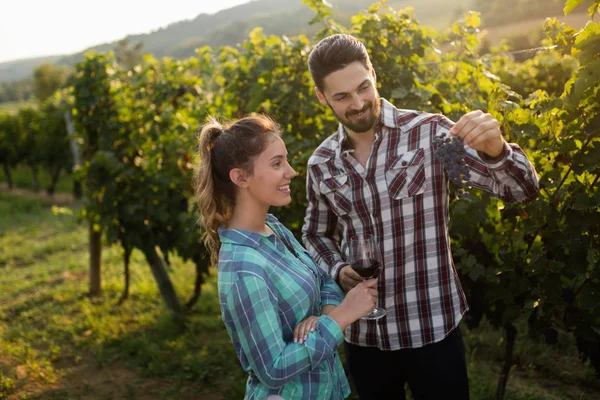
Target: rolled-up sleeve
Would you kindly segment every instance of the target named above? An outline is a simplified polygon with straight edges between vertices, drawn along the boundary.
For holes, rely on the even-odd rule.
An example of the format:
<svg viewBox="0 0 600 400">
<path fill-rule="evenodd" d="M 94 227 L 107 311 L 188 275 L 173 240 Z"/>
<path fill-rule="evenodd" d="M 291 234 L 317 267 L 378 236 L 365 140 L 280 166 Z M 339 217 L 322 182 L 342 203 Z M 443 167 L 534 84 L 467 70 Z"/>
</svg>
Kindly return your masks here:
<svg viewBox="0 0 600 400">
<path fill-rule="evenodd" d="M 470 185 L 490 193 L 507 202 L 523 202 L 534 199 L 539 191 L 539 179 L 535 169 L 525 153 L 516 143 L 505 143 L 501 156 L 494 158 L 489 157 L 466 146 L 467 155 L 466 162 L 471 172 Z M 449 134 L 449 130 L 455 123 L 441 115 L 436 135 Z"/>
<path fill-rule="evenodd" d="M 345 295 L 336 282 L 325 271 L 320 268 L 318 268 L 320 272 L 321 284 L 321 300 L 320 304 L 321 308 L 327 305 L 332 305 L 336 306 L 340 305 L 343 300 Z"/>
<path fill-rule="evenodd" d="M 302 230 L 302 239 L 305 246 L 312 256 L 317 264 L 324 268 L 335 281 L 341 267 L 347 264 L 340 253 L 339 244 L 339 233 L 337 229 L 337 216 L 332 212 L 322 194 L 320 193 L 314 173 L 309 165 L 307 177 L 307 188 L 306 188 L 308 204 Z"/>
</svg>

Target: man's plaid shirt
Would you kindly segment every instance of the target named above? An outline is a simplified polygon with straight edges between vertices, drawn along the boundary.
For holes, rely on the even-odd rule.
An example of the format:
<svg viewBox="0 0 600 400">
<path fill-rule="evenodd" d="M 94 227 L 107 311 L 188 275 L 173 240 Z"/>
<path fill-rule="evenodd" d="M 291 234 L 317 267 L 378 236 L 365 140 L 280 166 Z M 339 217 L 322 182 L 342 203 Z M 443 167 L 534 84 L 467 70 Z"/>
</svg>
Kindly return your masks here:
<svg viewBox="0 0 600 400">
<path fill-rule="evenodd" d="M 388 350 L 419 347 L 441 340 L 457 326 L 468 306 L 452 260 L 449 235 L 448 182 L 445 170 L 435 157 L 432 139 L 450 130 L 454 123 L 442 115 L 398 109 L 382 98 L 381 116 L 377 126 L 371 154 L 364 168 L 353 156 L 347 135 L 342 125 L 315 150 L 308 163 L 307 190 L 308 205 L 303 230 L 303 241 L 315 260 L 336 280 L 348 251 L 345 238 L 368 234 L 375 236 L 383 253 L 384 267 L 378 279 L 379 305 L 387 310 L 387 316 L 377 321 L 358 321 L 346 330 L 345 339 L 351 343 Z M 534 197 L 538 191 L 538 179 L 534 168 L 518 145 L 507 144 L 501 156 L 493 160 L 467 147 L 472 186 L 494 194 L 507 202 L 522 202 Z"/>
<path fill-rule="evenodd" d="M 338 324 L 328 316 L 320 316 L 323 305 L 340 305 L 345 295 L 329 275 L 315 264 L 309 254 L 287 229 L 273 216 L 268 214 L 267 223 L 277 236 L 238 230 L 221 229 L 219 233 L 222 244 L 219 254 L 218 271 L 218 287 L 222 317 L 242 366 L 249 373 L 245 399 L 264 399 L 270 395 L 278 395 L 287 400 L 299 399 L 330 400 L 342 399 L 350 395 L 350 388 L 336 350 L 343 341 L 343 333 Z M 293 343 L 293 332 L 296 325 L 309 316 L 319 316 L 316 331 L 309 333 L 305 343 Z"/>
</svg>

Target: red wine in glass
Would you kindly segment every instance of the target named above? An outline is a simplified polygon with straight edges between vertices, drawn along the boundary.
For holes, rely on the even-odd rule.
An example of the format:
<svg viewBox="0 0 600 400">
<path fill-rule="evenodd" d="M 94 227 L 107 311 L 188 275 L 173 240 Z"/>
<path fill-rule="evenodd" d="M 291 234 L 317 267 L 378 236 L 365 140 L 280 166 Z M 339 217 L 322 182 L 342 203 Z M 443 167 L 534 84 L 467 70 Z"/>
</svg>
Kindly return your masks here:
<svg viewBox="0 0 600 400">
<path fill-rule="evenodd" d="M 362 237 L 357 237 L 351 238 L 348 242 L 348 261 L 355 272 L 357 272 L 364 280 L 376 278 L 380 274 L 383 265 L 382 260 L 382 255 L 378 243 L 372 235 L 367 235 Z M 367 320 L 375 320 L 381 318 L 386 315 L 386 310 L 382 308 L 377 307 L 360 319 Z"/>
<path fill-rule="evenodd" d="M 362 278 L 367 279 L 371 279 L 377 277 L 381 271 L 381 266 L 378 260 L 368 258 L 366 259 L 360 259 L 352 263 L 351 265 L 355 272 L 357 272 Z"/>
</svg>

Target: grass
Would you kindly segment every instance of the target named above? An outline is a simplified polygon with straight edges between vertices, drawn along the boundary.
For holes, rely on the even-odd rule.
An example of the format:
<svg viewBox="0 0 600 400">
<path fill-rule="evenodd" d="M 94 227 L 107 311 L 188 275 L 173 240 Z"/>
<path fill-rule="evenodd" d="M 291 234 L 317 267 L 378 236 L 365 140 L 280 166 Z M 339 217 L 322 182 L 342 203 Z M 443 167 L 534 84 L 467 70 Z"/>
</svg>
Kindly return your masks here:
<svg viewBox="0 0 600 400">
<path fill-rule="evenodd" d="M 13 185 L 18 188 L 32 189 L 33 185 L 31 168 L 24 165 L 18 165 L 17 167 L 11 169 L 11 174 Z M 73 189 L 73 180 L 71 174 L 66 171 L 61 171 L 55 190 L 58 193 L 71 193 Z M 40 186 L 40 191 L 45 191 L 50 186 L 51 178 L 50 172 L 44 169 L 40 169 L 38 172 L 38 178 Z M 3 169 L 0 169 L 0 183 L 6 183 L 7 179 Z"/>
<path fill-rule="evenodd" d="M 12 101 L 10 102 L 0 102 L 0 114 L 5 114 L 3 113 L 12 114 L 16 114 L 20 109 L 21 108 L 27 105 L 32 105 L 36 104 L 32 101 Z"/>
<path fill-rule="evenodd" d="M 245 378 L 220 318 L 214 270 L 209 277 L 194 311 L 188 314 L 185 329 L 175 323 L 162 303 L 150 271 L 142 255 L 134 251 L 131 264 L 131 287 L 129 300 L 119 306 L 118 301 L 123 287 L 121 249 L 105 245 L 103 252 L 103 297 L 93 299 L 87 298 L 87 227 L 65 212 L 53 214 L 50 202 L 0 193 L 0 399 L 239 399 L 243 397 Z M 521 331 L 515 350 L 515 361 L 505 398 L 511 400 L 570 399 L 600 399 L 600 386 L 590 366 L 579 361 L 572 338 L 562 334 L 557 346 L 552 347 L 529 341 Z M 503 351 L 502 334 L 485 323 L 474 331 L 463 327 L 470 378 L 471 399 L 493 399 Z M 173 256 L 171 277 L 182 302 L 191 295 L 194 276 L 194 266 Z"/>
<path fill-rule="evenodd" d="M 200 392 L 208 398 L 215 390 L 234 399 L 243 394 L 244 374 L 237 365 L 236 357 L 220 318 L 214 277 L 210 278 L 194 313 L 188 316 L 187 330 L 183 330 L 171 319 L 160 298 L 150 271 L 141 253 L 133 253 L 131 269 L 132 286 L 129 300 L 122 305 L 117 304 L 123 286 L 121 252 L 118 247 L 105 247 L 103 254 L 103 298 L 91 299 L 85 296 L 87 289 L 87 226 L 76 223 L 71 215 L 54 215 L 50 209 L 38 200 L 26 199 L 0 194 L 0 225 L 4 228 L 0 238 L 0 371 L 0 399 L 4 398 L 1 384 L 10 383 L 10 398 L 89 398 L 106 399 L 135 398 L 143 393 L 149 398 L 196 398 Z M 171 277 L 183 300 L 191 295 L 194 272 L 194 266 L 174 257 Z"/>
</svg>

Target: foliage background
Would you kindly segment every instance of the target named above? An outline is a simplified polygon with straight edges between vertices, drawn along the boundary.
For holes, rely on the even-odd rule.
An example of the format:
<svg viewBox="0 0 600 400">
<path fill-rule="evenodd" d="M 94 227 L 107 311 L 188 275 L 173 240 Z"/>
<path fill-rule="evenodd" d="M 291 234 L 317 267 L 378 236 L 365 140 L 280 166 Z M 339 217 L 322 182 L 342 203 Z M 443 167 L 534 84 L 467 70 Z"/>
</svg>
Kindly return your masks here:
<svg viewBox="0 0 600 400">
<path fill-rule="evenodd" d="M 556 345 L 566 340 L 574 354 L 580 354 L 589 367 L 600 368 L 600 309 L 599 304 L 600 194 L 597 183 L 600 175 L 600 56 L 600 24 L 591 21 L 579 32 L 552 19 L 545 23 L 545 49 L 524 62 L 515 61 L 502 47 L 483 57 L 478 53 L 480 14 L 467 12 L 443 34 L 420 25 L 411 11 L 400 11 L 378 2 L 365 12 L 338 23 L 323 1 L 304 0 L 323 27 L 312 40 L 303 35 L 291 37 L 267 35 L 257 27 L 239 47 L 197 48 L 195 56 L 182 60 L 144 56 L 138 64 L 117 59 L 113 53 L 88 53 L 66 85 L 39 105 L 0 115 L 0 158 L 7 176 L 16 165 L 29 167 L 38 186 L 37 170 L 57 171 L 70 165 L 67 136 L 62 128 L 65 111 L 72 111 L 83 159 L 74 176 L 84 185 L 85 200 L 77 212 L 80 221 L 88 221 L 93 232 L 104 233 L 105 245 L 121 244 L 127 262 L 147 262 L 167 307 L 181 315 L 179 300 L 190 288 L 189 262 L 195 265 L 196 281 L 204 284 L 204 293 L 196 308 L 200 322 L 185 326 L 170 320 L 167 314 L 134 307 L 156 308 L 158 304 L 134 298 L 122 308 L 113 308 L 108 300 L 76 300 L 71 292 L 49 290 L 45 297 L 19 301 L 34 288 L 18 268 L 23 259 L 27 266 L 38 259 L 30 241 L 23 247 L 15 245 L 29 234 L 43 242 L 23 213 L 41 213 L 39 202 L 24 203 L 13 218 L 25 218 L 25 231 L 19 231 L 12 216 L 7 217 L 6 253 L 2 266 L 10 275 L 2 319 L 27 324 L 28 318 L 55 326 L 56 331 L 41 330 L 47 344 L 37 349 L 35 335 L 22 338 L 9 328 L 0 330 L 10 365 L 24 362 L 24 370 L 57 377 L 51 349 L 66 335 L 101 361 L 109 349 L 155 377 L 177 375 L 176 383 L 183 391 L 186 368 L 193 368 L 189 380 L 206 376 L 206 389 L 221 390 L 208 367 L 189 367 L 199 361 L 195 353 L 188 360 L 183 354 L 198 347 L 188 342 L 190 326 L 207 335 L 218 331 L 214 299 L 214 275 L 210 273 L 199 238 L 191 186 L 196 144 L 195 132 L 210 114 L 229 120 L 255 112 L 271 114 L 281 125 L 292 161 L 300 174 L 292 183 L 293 203 L 275 212 L 298 236 L 305 210 L 304 177 L 306 161 L 314 148 L 337 127 L 332 113 L 316 101 L 306 63 L 310 48 L 320 37 L 335 32 L 348 32 L 365 41 L 377 72 L 380 93 L 400 107 L 443 113 L 454 119 L 477 107 L 496 116 L 508 141 L 517 143 L 529 154 L 540 176 L 542 191 L 533 202 L 509 205 L 473 190 L 466 200 L 451 200 L 454 257 L 472 309 L 465 324 L 475 332 L 482 325 L 502 334 L 500 388 L 519 356 L 519 340 Z M 0 375 L 0 396 L 15 393 L 16 369 L 9 370 L 7 379 Z M 57 314 L 40 315 L 35 306 L 62 301 L 73 303 Z M 108 272 L 113 271 L 123 254 L 113 247 L 105 257 Z M 72 324 L 59 318 L 68 314 L 86 318 L 73 332 L 58 328 Z M 141 341 L 123 339 L 129 334 L 127 320 L 140 328 Z M 71 240 L 77 249 L 78 239 L 63 239 L 38 254 L 51 254 Z M 223 361 L 233 355 L 209 337 L 206 345 L 223 350 Z M 164 353 L 173 345 L 185 361 L 170 358 Z M 104 289 L 112 294 L 119 286 L 116 279 L 108 279 Z M 37 354 L 50 349 L 50 358 L 39 364 Z M 598 1 L 588 4 L 590 17 L 597 11 Z M 81 267 L 73 260 L 70 268 L 82 277 Z M 566 10 L 579 6 L 582 1 L 568 0 Z M 205 362 L 218 364 L 220 360 L 205 353 Z M 155 341 L 167 330 L 172 341 Z M 240 371 L 233 392 L 242 389 Z M 84 338 L 96 335 L 91 347 Z M 135 321 L 137 311 L 146 321 Z M 213 328 L 201 328 L 209 320 Z M 9 198 L 6 206 L 17 207 Z"/>
</svg>

